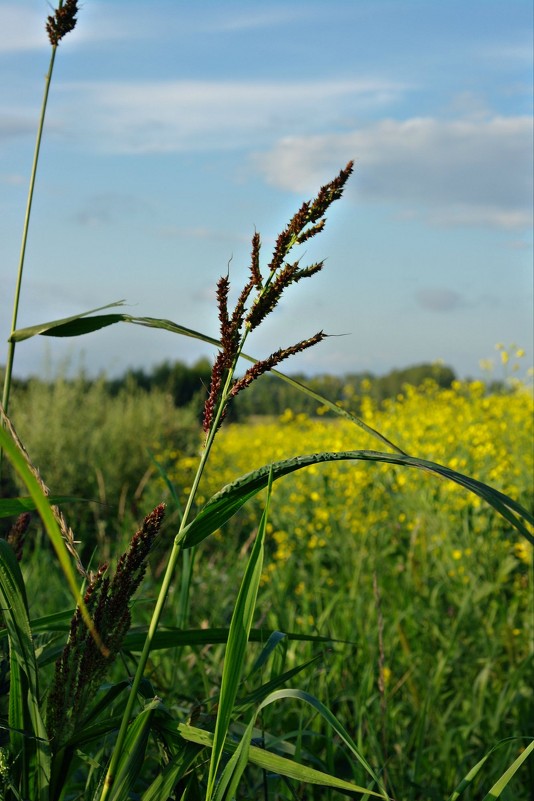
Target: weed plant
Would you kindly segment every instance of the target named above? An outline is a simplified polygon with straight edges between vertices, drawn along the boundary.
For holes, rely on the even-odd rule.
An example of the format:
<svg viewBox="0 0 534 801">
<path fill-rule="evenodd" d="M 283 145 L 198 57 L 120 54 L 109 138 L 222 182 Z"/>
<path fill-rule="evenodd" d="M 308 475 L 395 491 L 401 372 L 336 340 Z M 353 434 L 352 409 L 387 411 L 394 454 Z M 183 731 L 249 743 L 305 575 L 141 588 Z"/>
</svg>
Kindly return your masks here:
<svg viewBox="0 0 534 801">
<path fill-rule="evenodd" d="M 248 277 L 233 309 L 229 308 L 230 278 L 223 275 L 217 284 L 218 342 L 169 320 L 124 315 L 118 302 L 71 318 L 16 329 L 27 228 L 48 89 L 58 43 L 76 26 L 77 1 L 65 0 L 46 22 L 52 50 L 24 231 L 1 412 L 0 446 L 29 495 L 0 499 L 1 515 L 15 518 L 6 540 L 0 540 L 0 599 L 2 614 L 0 793 L 8 801 L 213 799 L 374 797 L 408 799 L 479 797 L 484 786 L 485 799 L 528 797 L 524 777 L 534 745 L 524 723 L 531 699 L 532 650 L 526 643 L 529 581 L 532 587 L 532 515 L 517 500 L 523 493 L 523 470 L 514 459 L 495 477 L 508 494 L 455 468 L 476 468 L 480 454 L 503 460 L 483 428 L 465 432 L 470 446 L 453 456 L 424 440 L 423 457 L 412 456 L 409 425 L 426 399 L 408 393 L 403 428 L 378 431 L 379 417 L 370 406 L 362 419 L 302 385 L 299 390 L 351 423 L 351 429 L 330 427 L 328 446 L 318 442 L 319 427 L 310 427 L 311 452 L 271 453 L 259 442 L 262 464 L 221 488 L 214 445 L 233 435 L 220 429 L 231 401 L 265 373 L 326 338 L 322 330 L 259 361 L 246 355 L 245 346 L 288 288 L 324 269 L 323 261 L 303 267 L 297 249 L 322 231 L 329 206 L 340 197 L 352 171 L 352 162 L 298 210 L 278 237 L 271 257 L 264 259 L 258 232 L 252 238 Z M 7 414 L 15 344 L 35 335 L 72 336 L 121 323 L 154 327 L 212 342 L 218 349 L 204 408 L 202 445 L 186 486 L 173 483 L 176 458 L 151 437 L 146 444 L 158 447 L 159 486 L 179 521 L 172 541 L 163 542 L 164 504 L 150 509 L 123 553 L 96 554 L 88 568 L 80 557 L 78 539 L 61 511 L 73 501 L 60 486 L 51 494 Z M 42 569 L 59 568 L 76 603 L 43 616 L 38 597 L 47 577 L 30 584 L 24 576 L 24 543 L 31 509 L 38 513 L 57 562 L 48 554 Z M 263 509 L 240 539 L 235 514 L 264 490 Z M 215 600 L 200 621 L 194 602 L 205 586 Z M 128 456 L 116 445 L 119 482 L 127 480 Z M 386 450 L 347 450 L 357 436 L 363 445 L 377 439 Z M 42 454 L 46 470 L 65 457 L 60 446 L 53 460 Z M 288 480 L 280 504 L 272 489 Z M 471 497 L 459 504 L 450 484 Z M 313 478 L 308 490 L 298 483 L 306 471 Z M 157 569 L 147 571 L 156 548 L 160 549 Z M 236 372 L 240 358 L 251 365 L 239 378 Z M 425 478 L 409 490 L 411 472 Z M 130 401 L 126 395 L 117 402 L 124 415 Z M 142 584 L 145 603 L 133 603 Z M 221 548 L 203 548 L 208 537 Z M 215 573 L 206 574 L 203 553 Z M 99 457 L 98 440 L 88 458 Z M 440 423 L 441 441 L 451 435 Z M 392 442 L 401 432 L 403 448 Z"/>
</svg>

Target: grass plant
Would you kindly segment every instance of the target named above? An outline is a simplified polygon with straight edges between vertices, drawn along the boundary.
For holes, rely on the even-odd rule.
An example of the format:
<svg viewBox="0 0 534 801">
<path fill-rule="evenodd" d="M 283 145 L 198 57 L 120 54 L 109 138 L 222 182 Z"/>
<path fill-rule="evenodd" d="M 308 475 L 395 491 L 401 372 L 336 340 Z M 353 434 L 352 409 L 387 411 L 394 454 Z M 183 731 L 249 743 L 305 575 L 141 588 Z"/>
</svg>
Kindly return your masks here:
<svg viewBox="0 0 534 801">
<path fill-rule="evenodd" d="M 123 314 L 118 301 L 86 313 L 17 330 L 15 314 L 8 355 L 0 445 L 27 494 L 0 499 L 0 515 L 16 519 L 6 541 L 0 539 L 0 596 L 4 625 L 0 632 L 0 796 L 8 801 L 214 800 L 359 797 L 391 799 L 528 798 L 524 773 L 532 769 L 532 649 L 528 618 L 531 613 L 533 518 L 529 511 L 527 433 L 517 436 L 533 400 L 518 388 L 501 402 L 479 385 L 409 390 L 384 412 L 364 398 L 360 417 L 275 370 L 282 361 L 323 341 L 323 331 L 258 361 L 247 355 L 249 341 L 288 288 L 324 269 L 323 261 L 303 267 L 297 250 L 324 229 L 327 209 L 340 197 L 353 169 L 351 162 L 290 218 L 264 267 L 259 233 L 253 234 L 247 278 L 233 310 L 228 307 L 230 276 L 218 279 L 219 341 L 171 321 Z M 96 440 L 61 473 L 58 468 L 76 450 L 61 430 L 38 438 L 35 419 L 49 419 L 52 405 L 63 426 L 77 392 L 88 396 L 88 411 L 99 407 L 99 386 L 57 384 L 29 424 L 22 405 L 12 416 L 33 445 L 24 446 L 7 413 L 15 344 L 33 336 L 75 336 L 125 322 L 209 341 L 218 348 L 204 409 L 202 438 L 197 456 L 178 456 L 179 426 L 170 422 L 166 398 L 120 396 Z M 137 481 L 141 447 L 153 449 L 140 483 L 168 499 L 149 510 L 127 547 L 112 549 L 104 531 L 88 540 L 97 549 L 86 568 L 74 534 L 56 504 L 68 507 L 73 492 L 95 494 L 96 484 L 77 482 L 84 471 L 115 496 Z M 323 425 L 287 415 L 274 426 L 221 427 L 230 402 L 268 371 L 293 384 L 338 418 Z M 54 56 L 59 40 L 74 28 L 77 3 L 66 0 L 46 22 Z M 45 615 L 39 595 L 44 581 L 29 581 L 36 564 L 67 581 L 69 595 L 51 592 L 52 607 Z M 37 512 L 53 549 L 35 546 L 26 566 L 23 544 L 30 509 Z M 133 419 L 148 423 L 127 440 L 115 433 L 135 400 Z M 40 478 L 37 463 L 54 475 L 53 496 Z M 19 266 L 15 305 L 18 309 L 22 270 Z M 98 427 L 88 414 L 85 435 Z M 241 376 L 236 371 L 242 358 L 250 365 Z M 139 506 L 150 493 L 134 492 Z M 377 440 L 386 451 L 371 450 Z"/>
</svg>

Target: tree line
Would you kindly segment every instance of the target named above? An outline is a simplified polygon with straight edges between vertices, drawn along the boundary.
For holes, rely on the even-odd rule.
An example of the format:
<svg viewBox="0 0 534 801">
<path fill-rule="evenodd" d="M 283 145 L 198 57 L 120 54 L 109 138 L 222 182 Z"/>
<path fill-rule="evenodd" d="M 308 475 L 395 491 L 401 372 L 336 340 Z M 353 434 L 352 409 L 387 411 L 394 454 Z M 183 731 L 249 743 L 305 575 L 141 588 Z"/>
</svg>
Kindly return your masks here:
<svg viewBox="0 0 534 801">
<path fill-rule="evenodd" d="M 378 403 L 397 396 L 406 384 L 419 386 L 430 378 L 443 388 L 450 387 L 456 376 L 452 368 L 442 364 L 423 363 L 405 368 L 392 370 L 384 375 L 376 376 L 370 372 L 350 373 L 343 375 L 322 374 L 310 376 L 301 373 L 290 376 L 331 401 L 345 404 L 354 412 L 358 414 L 361 396 L 368 396 Z M 200 417 L 210 382 L 211 362 L 205 357 L 191 365 L 178 361 L 165 361 L 149 369 L 129 369 L 120 376 L 112 379 L 100 378 L 110 396 L 114 397 L 130 387 L 147 392 L 158 391 L 170 394 L 176 408 L 190 408 Z M 230 407 L 227 420 L 239 421 L 254 416 L 279 416 L 289 407 L 294 413 L 303 413 L 313 416 L 317 414 L 318 402 L 271 374 L 266 374 L 252 384 L 246 393 L 239 394 Z M 22 390 L 29 382 L 18 380 L 17 384 Z M 87 378 L 87 386 L 91 386 L 92 380 Z M 43 379 L 30 379 L 37 382 Z"/>
</svg>

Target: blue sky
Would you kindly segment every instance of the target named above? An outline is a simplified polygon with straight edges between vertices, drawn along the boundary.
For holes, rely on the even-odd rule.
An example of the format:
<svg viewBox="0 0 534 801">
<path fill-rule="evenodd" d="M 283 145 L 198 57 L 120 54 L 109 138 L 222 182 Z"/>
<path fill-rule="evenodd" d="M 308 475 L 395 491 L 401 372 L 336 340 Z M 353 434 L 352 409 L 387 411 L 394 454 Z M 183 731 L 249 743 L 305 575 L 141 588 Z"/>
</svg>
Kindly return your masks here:
<svg viewBox="0 0 534 801">
<path fill-rule="evenodd" d="M 248 351 L 260 357 L 323 329 L 334 336 L 286 365 L 288 372 L 384 372 L 394 367 L 442 359 L 462 376 L 479 374 L 479 360 L 493 355 L 496 342 L 519 344 L 532 364 L 532 65 L 532 6 L 523 0 L 402 1 L 384 0 L 185 3 L 178 0 L 82 1 L 77 28 L 59 45 L 50 95 L 21 298 L 18 327 L 67 316 L 125 297 L 131 314 L 168 318 L 216 337 L 218 333 L 214 293 L 217 278 L 228 269 L 236 292 L 245 280 L 252 233 L 261 232 L 265 264 L 276 236 L 293 212 L 352 157 L 357 166 L 343 199 L 332 207 L 325 232 L 308 244 L 304 260 L 328 259 L 323 272 L 291 289 L 275 313 L 249 343 Z M 49 51 L 43 24 L 51 8 L 45 0 L 0 0 L 0 339 L 7 340 L 28 182 Z M 177 358 L 190 362 L 214 349 L 167 333 L 120 325 L 78 340 L 36 339 L 18 345 L 14 372 L 24 376 L 66 363 L 112 374 Z"/>
</svg>

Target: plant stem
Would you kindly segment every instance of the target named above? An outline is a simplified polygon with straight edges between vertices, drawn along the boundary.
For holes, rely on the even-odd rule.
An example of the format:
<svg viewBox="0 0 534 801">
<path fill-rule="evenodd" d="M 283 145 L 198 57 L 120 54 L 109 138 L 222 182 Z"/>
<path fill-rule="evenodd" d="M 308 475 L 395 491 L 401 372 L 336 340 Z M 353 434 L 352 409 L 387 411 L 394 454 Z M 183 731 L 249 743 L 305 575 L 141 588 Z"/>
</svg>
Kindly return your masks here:
<svg viewBox="0 0 534 801">
<path fill-rule="evenodd" d="M 187 524 L 191 510 L 213 443 L 224 407 L 224 400 L 231 382 L 237 358 L 229 374 L 223 394 L 203 449 L 197 470 L 187 502 L 179 529 L 174 541 L 147 634 L 128 696 L 116 741 L 104 783 L 100 801 L 105 801 L 111 792 L 137 694 L 151 649 L 153 641 L 169 591 L 178 558 L 181 552 L 181 546 L 182 534 Z"/>
<path fill-rule="evenodd" d="M 169 591 L 177 562 L 181 552 L 181 542 L 204 470 L 226 406 L 229 400 L 236 367 L 251 328 L 247 325 L 243 332 L 231 366 L 228 370 L 224 386 L 220 394 L 219 402 L 204 445 L 195 477 L 187 501 L 179 529 L 174 541 L 147 634 L 128 696 L 118 733 L 103 786 L 100 801 L 106 801 L 112 789 L 137 694 Z M 277 270 L 273 269 L 264 283 L 258 299 L 265 293 Z M 297 240 L 295 235 L 291 241 L 288 251 L 293 247 Z"/>
<path fill-rule="evenodd" d="M 8 342 L 8 350 L 3 389 L 2 404 L 6 413 L 8 412 L 15 347 L 15 343 L 11 338 L 16 329 L 24 263 L 36 175 L 45 117 L 49 92 L 55 59 L 57 45 L 53 45 L 48 72 L 45 77 L 45 87 L 38 127 L 36 142 L 33 161 L 23 228 L 22 238 L 14 300 L 10 338 Z"/>
</svg>

